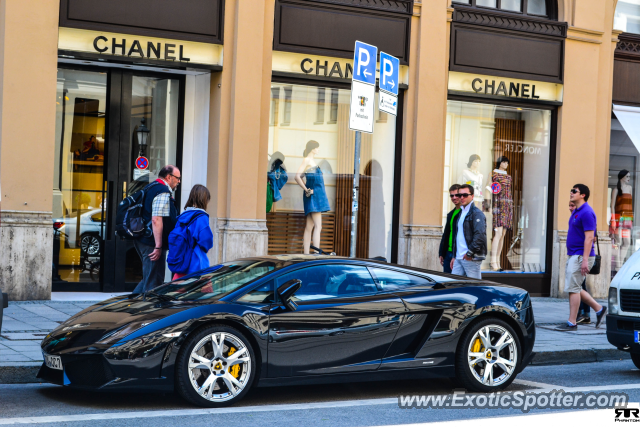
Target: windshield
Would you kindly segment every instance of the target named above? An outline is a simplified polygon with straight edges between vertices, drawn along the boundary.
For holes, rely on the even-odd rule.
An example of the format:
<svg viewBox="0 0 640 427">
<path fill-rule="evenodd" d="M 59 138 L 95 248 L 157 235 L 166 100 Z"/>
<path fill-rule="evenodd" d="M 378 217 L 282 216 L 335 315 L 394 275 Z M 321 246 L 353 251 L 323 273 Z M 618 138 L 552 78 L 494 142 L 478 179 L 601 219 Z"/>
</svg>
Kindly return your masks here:
<svg viewBox="0 0 640 427">
<path fill-rule="evenodd" d="M 270 261 L 256 260 L 241 261 L 224 263 L 218 266 L 216 270 L 203 275 L 182 280 L 178 280 L 156 288 L 152 292 L 156 294 L 169 296 L 178 300 L 204 300 L 209 299 L 230 293 L 251 282 L 271 272 L 280 267 L 282 263 Z"/>
</svg>

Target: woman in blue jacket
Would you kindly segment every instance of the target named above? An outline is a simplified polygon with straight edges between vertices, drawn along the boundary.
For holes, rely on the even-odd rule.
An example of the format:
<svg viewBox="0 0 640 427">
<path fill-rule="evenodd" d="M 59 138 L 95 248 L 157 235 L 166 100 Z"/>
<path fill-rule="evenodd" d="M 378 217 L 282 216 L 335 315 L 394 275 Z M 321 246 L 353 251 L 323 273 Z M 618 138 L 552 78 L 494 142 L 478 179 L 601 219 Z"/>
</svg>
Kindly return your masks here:
<svg viewBox="0 0 640 427">
<path fill-rule="evenodd" d="M 176 251 L 185 251 L 184 255 L 190 256 L 181 263 L 185 268 L 188 260 L 188 269 L 185 271 L 174 271 L 170 262 L 170 269 L 175 273 L 172 280 L 176 280 L 186 275 L 200 270 L 209 267 L 209 261 L 206 253 L 213 247 L 213 235 L 209 223 L 209 216 L 206 211 L 210 198 L 210 191 L 204 186 L 197 184 L 192 189 L 190 193 L 189 198 L 185 205 L 185 210 L 177 219 L 177 224 L 171 234 L 178 233 L 184 240 L 172 238 L 169 239 L 169 261 L 176 256 Z M 183 241 L 183 246 L 177 246 L 175 245 Z M 190 254 L 186 253 L 190 250 Z"/>
</svg>

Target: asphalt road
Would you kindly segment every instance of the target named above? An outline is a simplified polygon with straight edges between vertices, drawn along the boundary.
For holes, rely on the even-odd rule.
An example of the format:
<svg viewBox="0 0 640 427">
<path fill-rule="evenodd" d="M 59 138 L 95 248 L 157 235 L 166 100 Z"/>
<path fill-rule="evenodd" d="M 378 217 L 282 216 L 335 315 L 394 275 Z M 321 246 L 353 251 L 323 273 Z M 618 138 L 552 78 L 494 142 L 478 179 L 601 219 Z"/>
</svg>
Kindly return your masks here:
<svg viewBox="0 0 640 427">
<path fill-rule="evenodd" d="M 399 409 L 397 396 L 411 394 L 434 395 L 451 393 L 455 386 L 447 380 L 421 381 L 378 382 L 336 385 L 302 386 L 253 390 L 243 401 L 233 407 L 215 410 L 196 408 L 185 403 L 178 395 L 88 393 L 45 384 L 28 384 L 0 385 L 0 425 L 79 426 L 87 425 L 96 426 L 174 426 L 178 424 L 185 426 L 240 425 L 263 426 L 301 425 L 305 427 L 326 426 L 384 426 L 458 420 L 476 420 L 483 418 L 517 416 L 534 421 L 539 416 L 565 417 L 571 415 L 569 410 L 547 409 L 530 411 L 527 415 L 516 409 Z M 629 360 L 553 366 L 529 366 L 518 378 L 509 390 L 542 390 L 574 388 L 574 391 L 621 391 L 627 393 L 631 402 L 640 402 L 640 372 Z M 607 420 L 614 421 L 613 409 L 608 409 L 606 413 Z"/>
</svg>

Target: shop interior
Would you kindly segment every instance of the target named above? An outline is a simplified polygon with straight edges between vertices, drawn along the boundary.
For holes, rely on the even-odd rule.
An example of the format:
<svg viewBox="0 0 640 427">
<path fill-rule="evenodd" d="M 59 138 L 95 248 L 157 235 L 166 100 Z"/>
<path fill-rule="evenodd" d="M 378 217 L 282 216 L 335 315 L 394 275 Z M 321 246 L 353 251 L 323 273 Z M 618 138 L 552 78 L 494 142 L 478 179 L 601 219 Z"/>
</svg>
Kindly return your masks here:
<svg viewBox="0 0 640 427">
<path fill-rule="evenodd" d="M 482 271 L 498 273 L 545 273 L 547 223 L 551 111 L 481 103 L 477 103 L 448 100 L 442 221 L 444 226 L 447 214 L 453 208 L 448 189 L 453 184 L 471 184 L 474 188 L 474 204 L 486 215 L 488 254 L 482 265 Z"/>
</svg>

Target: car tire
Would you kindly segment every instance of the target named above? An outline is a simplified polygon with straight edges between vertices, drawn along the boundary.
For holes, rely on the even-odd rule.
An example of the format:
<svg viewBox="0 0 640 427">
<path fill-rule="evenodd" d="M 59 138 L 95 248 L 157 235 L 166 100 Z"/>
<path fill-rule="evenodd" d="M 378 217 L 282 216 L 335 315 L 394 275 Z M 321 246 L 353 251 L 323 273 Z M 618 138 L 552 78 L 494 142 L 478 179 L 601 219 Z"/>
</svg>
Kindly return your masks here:
<svg viewBox="0 0 640 427">
<path fill-rule="evenodd" d="M 224 325 L 211 325 L 198 330 L 191 334 L 184 343 L 176 361 L 176 390 L 184 399 L 197 406 L 213 408 L 227 406 L 235 403 L 243 398 L 252 386 L 256 371 L 256 359 L 254 351 L 249 341 L 242 332 L 235 328 Z M 233 353 L 241 353 L 234 357 Z"/>
<path fill-rule="evenodd" d="M 630 353 L 630 354 L 632 361 L 636 367 L 636 368 L 640 369 L 640 354 Z"/>
<path fill-rule="evenodd" d="M 91 233 L 85 233 L 80 238 L 80 247 L 83 254 L 90 256 L 99 256 L 101 252 L 102 246 L 102 242 L 98 235 Z"/>
<path fill-rule="evenodd" d="M 520 340 L 512 327 L 503 320 L 493 317 L 488 317 L 471 324 L 465 329 L 459 342 L 456 354 L 456 380 L 463 387 L 470 391 L 481 392 L 490 392 L 504 389 L 512 383 L 518 373 L 522 355 Z"/>
</svg>

